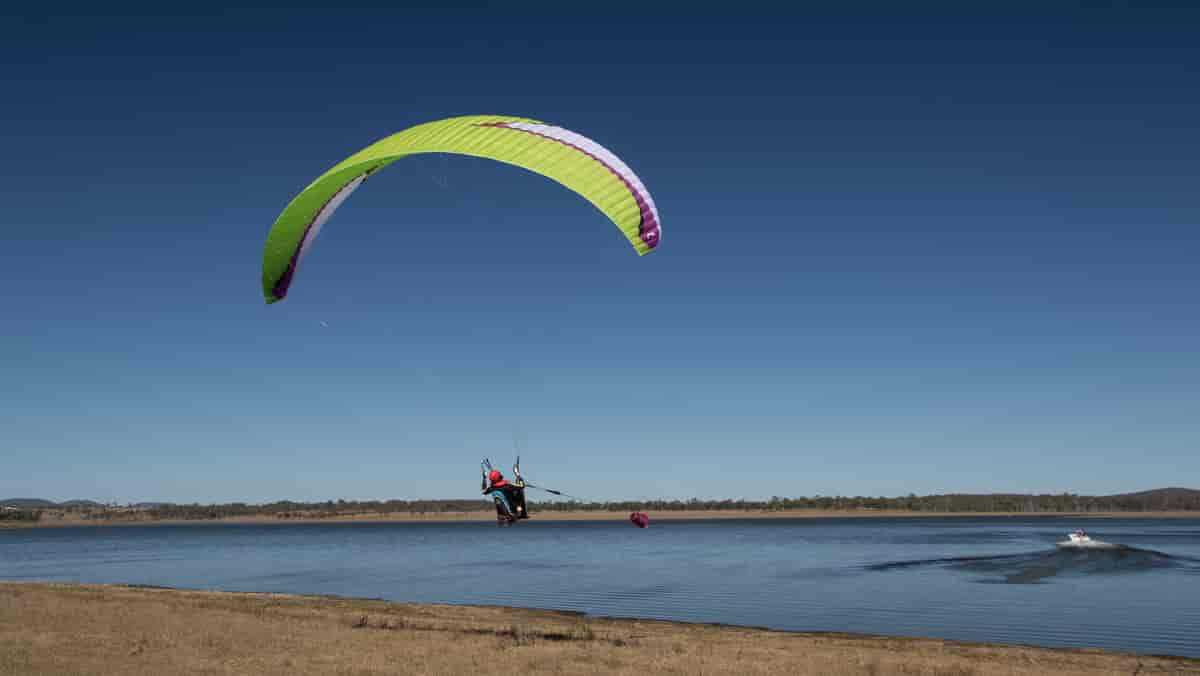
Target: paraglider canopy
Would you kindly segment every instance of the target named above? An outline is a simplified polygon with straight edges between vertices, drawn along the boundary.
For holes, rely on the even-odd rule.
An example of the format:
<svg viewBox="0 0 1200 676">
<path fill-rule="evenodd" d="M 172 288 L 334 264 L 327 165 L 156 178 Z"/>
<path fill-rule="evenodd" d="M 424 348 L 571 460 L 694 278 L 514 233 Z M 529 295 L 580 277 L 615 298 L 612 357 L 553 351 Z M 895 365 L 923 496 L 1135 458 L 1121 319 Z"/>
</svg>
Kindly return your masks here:
<svg viewBox="0 0 1200 676">
<path fill-rule="evenodd" d="M 530 119 L 508 116 L 480 115 L 443 119 L 411 127 L 364 148 L 326 171 L 295 197 L 279 215 L 268 236 L 263 255 L 262 288 L 266 303 L 277 303 L 287 295 L 300 264 L 321 229 L 339 207 L 371 175 L 405 156 L 424 153 L 444 153 L 482 157 L 524 168 L 554 180 L 582 196 L 604 213 L 618 228 L 640 256 L 656 249 L 662 236 L 657 209 L 646 187 L 627 165 L 611 151 L 579 133 Z M 517 237 L 528 238 L 530 233 L 517 233 Z"/>
</svg>

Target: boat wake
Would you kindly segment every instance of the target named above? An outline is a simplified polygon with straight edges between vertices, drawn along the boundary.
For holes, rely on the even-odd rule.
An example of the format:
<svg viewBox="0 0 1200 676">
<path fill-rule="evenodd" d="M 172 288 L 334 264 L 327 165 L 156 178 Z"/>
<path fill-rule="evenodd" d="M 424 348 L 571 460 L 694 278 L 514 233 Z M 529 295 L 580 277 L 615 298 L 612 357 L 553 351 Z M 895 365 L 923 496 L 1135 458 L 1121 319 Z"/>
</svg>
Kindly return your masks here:
<svg viewBox="0 0 1200 676">
<path fill-rule="evenodd" d="M 1157 551 L 1121 545 L 1109 545 L 1104 547 L 1062 548 L 1006 555 L 950 557 L 888 562 L 865 566 L 869 571 L 886 571 L 922 567 L 938 567 L 952 571 L 978 575 L 976 581 L 984 583 L 1019 584 L 1041 583 L 1057 576 L 1128 574 L 1167 568 L 1186 568 L 1200 575 L 1200 559 L 1172 555 Z"/>
</svg>

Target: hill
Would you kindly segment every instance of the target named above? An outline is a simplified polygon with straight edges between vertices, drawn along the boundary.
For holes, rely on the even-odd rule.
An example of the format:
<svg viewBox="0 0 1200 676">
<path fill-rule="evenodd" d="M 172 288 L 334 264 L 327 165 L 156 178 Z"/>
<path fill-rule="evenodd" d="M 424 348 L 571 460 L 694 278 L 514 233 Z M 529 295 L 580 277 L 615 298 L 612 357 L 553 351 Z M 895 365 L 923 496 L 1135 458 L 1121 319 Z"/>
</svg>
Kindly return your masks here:
<svg viewBox="0 0 1200 676">
<path fill-rule="evenodd" d="M 1115 499 L 1125 498 L 1136 499 L 1160 499 L 1164 498 L 1173 500 L 1177 499 L 1186 500 L 1192 500 L 1200 498 L 1200 490 L 1180 487 L 1168 487 L 1137 492 L 1106 496 Z"/>
<path fill-rule="evenodd" d="M 52 508 L 58 505 L 51 501 L 33 498 L 11 498 L 9 499 L 0 500 L 0 506 L 4 506 L 25 509 L 37 509 Z"/>
</svg>

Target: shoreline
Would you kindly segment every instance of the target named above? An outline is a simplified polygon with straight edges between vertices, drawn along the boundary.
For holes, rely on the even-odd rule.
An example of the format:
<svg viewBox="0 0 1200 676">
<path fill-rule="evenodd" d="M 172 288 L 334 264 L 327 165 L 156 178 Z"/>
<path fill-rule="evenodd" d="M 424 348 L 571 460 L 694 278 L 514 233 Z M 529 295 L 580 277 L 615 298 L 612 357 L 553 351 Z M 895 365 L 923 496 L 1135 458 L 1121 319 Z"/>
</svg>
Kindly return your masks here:
<svg viewBox="0 0 1200 676">
<path fill-rule="evenodd" d="M 1037 512 L 1015 513 L 983 512 L 921 512 L 898 510 L 783 510 L 775 511 L 753 510 L 681 510 L 651 513 L 651 528 L 657 522 L 740 519 L 798 519 L 929 518 L 1055 518 L 1100 519 L 1135 518 L 1146 519 L 1200 519 L 1200 511 L 1108 512 Z M 52 528 L 90 526 L 168 525 L 235 524 L 255 525 L 272 524 L 367 523 L 438 523 L 461 522 L 491 523 L 495 521 L 494 511 L 488 510 L 473 512 L 422 513 L 413 512 L 363 513 L 283 518 L 261 515 L 227 517 L 208 519 L 102 518 L 98 519 L 68 518 L 44 518 L 38 522 L 0 522 L 0 529 Z M 625 512 L 581 511 L 534 511 L 531 521 L 626 521 L 629 515 Z"/>
<path fill-rule="evenodd" d="M 1200 659 L 1136 654 L 1090 648 L 1045 648 L 910 637 L 824 632 L 788 632 L 748 627 L 629 618 L 604 618 L 569 612 L 505 607 L 407 603 L 368 599 L 253 592 L 222 592 L 150 587 L 0 581 L 0 674 L 79 673 L 159 674 L 164 673 L 292 674 L 357 673 L 475 674 L 496 658 L 504 661 L 507 670 L 534 676 L 545 674 L 787 674 L 836 676 L 889 673 L 991 676 L 1045 674 L 1200 674 Z"/>
</svg>

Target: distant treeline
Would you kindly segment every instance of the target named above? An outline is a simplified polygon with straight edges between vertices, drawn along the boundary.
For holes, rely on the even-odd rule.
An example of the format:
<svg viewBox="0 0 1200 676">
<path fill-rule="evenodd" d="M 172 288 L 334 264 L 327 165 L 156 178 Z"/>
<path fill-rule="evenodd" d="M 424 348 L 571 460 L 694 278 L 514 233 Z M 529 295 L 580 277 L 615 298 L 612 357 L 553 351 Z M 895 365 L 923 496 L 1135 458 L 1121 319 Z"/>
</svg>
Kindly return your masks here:
<svg viewBox="0 0 1200 676">
<path fill-rule="evenodd" d="M 492 508 L 491 501 L 464 499 L 428 500 L 349 501 L 343 500 L 308 503 L 288 501 L 281 501 L 258 505 L 243 503 L 232 503 L 208 505 L 191 504 L 187 505 L 169 504 L 159 505 L 143 510 L 149 517 L 157 519 L 215 519 L 242 516 L 270 516 L 278 518 L 315 518 L 363 514 L 376 514 L 400 512 L 413 513 L 444 513 L 481 511 Z"/>
<path fill-rule="evenodd" d="M 530 506 L 539 511 L 647 511 L 661 513 L 676 511 L 773 511 L 796 510 L 845 511 L 905 511 L 929 513 L 977 512 L 1026 514 L 1050 512 L 1109 512 L 1200 511 L 1200 491 L 1182 490 L 1160 490 L 1143 493 L 1114 496 L 1084 496 L 1067 493 L 1033 495 L 1011 494 L 981 495 L 959 494 L 896 497 L 830 496 L 784 498 L 775 496 L 768 500 L 662 500 L 599 502 L 565 501 L 539 501 L 534 491 L 529 493 Z M 310 519 L 393 513 L 439 514 L 489 511 L 493 509 L 492 501 L 484 499 L 447 499 L 441 500 L 333 501 L 311 502 L 282 501 L 263 504 L 232 503 L 204 505 L 198 504 L 155 504 L 151 506 L 105 507 L 73 506 L 66 509 L 94 519 L 131 518 L 206 520 L 247 516 L 264 516 L 282 519 L 299 518 Z M 3 518 L 37 520 L 36 510 L 3 511 Z"/>
<path fill-rule="evenodd" d="M 805 510 L 836 511 L 881 511 L 1025 513 L 1054 512 L 1101 512 L 1200 511 L 1200 490 L 1176 493 L 1152 493 L 1102 497 L 1077 495 L 1068 493 L 1032 495 L 1012 494 L 983 495 L 957 494 L 919 496 L 911 494 L 903 497 L 827 496 L 786 498 L 777 496 L 765 501 L 743 500 L 630 501 L 597 503 L 563 502 L 538 503 L 539 510 L 564 510 L 654 511 L 658 512 L 739 510 L 762 511 Z"/>
<path fill-rule="evenodd" d="M 27 521 L 34 522 L 39 521 L 42 515 L 42 510 L 4 508 L 0 510 L 0 521 Z"/>
</svg>

